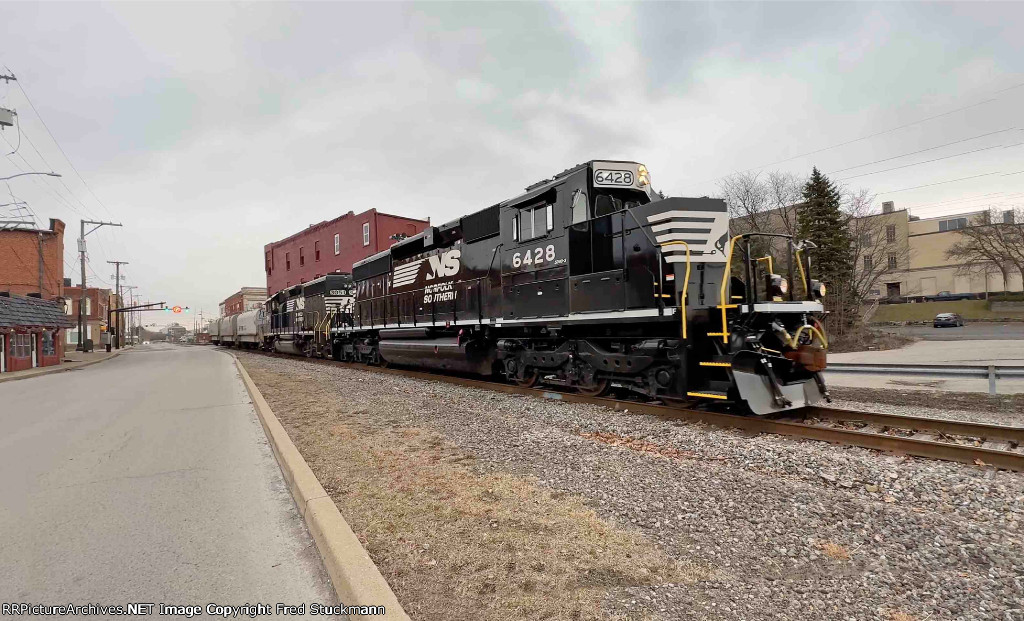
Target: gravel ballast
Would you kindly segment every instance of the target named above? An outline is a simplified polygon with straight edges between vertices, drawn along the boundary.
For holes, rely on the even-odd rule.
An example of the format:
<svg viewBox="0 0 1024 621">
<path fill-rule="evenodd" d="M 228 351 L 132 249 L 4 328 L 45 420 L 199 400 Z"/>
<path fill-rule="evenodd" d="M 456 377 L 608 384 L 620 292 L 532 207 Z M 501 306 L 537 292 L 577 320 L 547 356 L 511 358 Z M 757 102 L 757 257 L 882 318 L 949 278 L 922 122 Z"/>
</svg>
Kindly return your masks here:
<svg viewBox="0 0 1024 621">
<path fill-rule="evenodd" d="M 580 497 L 601 516 L 642 532 L 671 557 L 713 568 L 712 576 L 695 584 L 633 587 L 624 598 L 620 590 L 605 602 L 608 613 L 676 619 L 850 619 L 1024 619 L 1024 475 L 978 467 L 886 455 L 862 449 L 678 423 L 589 405 L 564 403 L 290 359 L 241 352 L 239 356 L 257 381 L 295 382 L 296 398 L 333 400 L 342 408 L 358 409 L 369 426 L 430 429 L 475 458 L 474 469 L 533 477 L 552 490 Z"/>
</svg>

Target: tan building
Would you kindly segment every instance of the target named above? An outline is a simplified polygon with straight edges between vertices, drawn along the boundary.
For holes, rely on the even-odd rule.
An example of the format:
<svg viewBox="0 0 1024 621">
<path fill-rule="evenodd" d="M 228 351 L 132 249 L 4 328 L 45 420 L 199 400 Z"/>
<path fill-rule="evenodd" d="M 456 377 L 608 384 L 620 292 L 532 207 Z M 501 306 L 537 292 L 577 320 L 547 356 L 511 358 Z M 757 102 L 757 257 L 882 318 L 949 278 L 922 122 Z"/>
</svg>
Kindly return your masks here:
<svg viewBox="0 0 1024 621">
<path fill-rule="evenodd" d="M 244 287 L 225 299 L 219 306 L 220 316 L 223 317 L 238 314 L 250 310 L 258 309 L 267 300 L 267 289 L 263 287 Z"/>
<path fill-rule="evenodd" d="M 868 299 L 924 298 L 946 291 L 956 294 L 971 294 L 984 298 L 989 292 L 1024 291 L 1021 274 L 1011 274 L 1006 284 L 998 269 L 993 267 L 986 273 L 977 268 L 971 270 L 946 258 L 946 252 L 960 237 L 959 231 L 987 212 L 980 211 L 922 219 L 911 215 L 905 210 L 896 210 L 893 202 L 884 202 L 882 212 L 853 220 L 850 225 L 856 263 L 855 277 L 859 282 L 858 289 L 868 291 Z M 734 218 L 731 223 L 733 234 L 754 229 L 795 235 L 797 206 L 757 214 L 756 226 L 750 226 L 751 218 Z M 780 241 L 773 240 L 773 254 L 782 255 Z"/>
<path fill-rule="evenodd" d="M 993 267 L 987 274 L 978 269 L 968 271 L 964 265 L 953 263 L 946 257 L 946 252 L 960 237 L 959 231 L 987 212 L 980 211 L 922 219 L 908 215 L 905 210 L 882 213 L 873 218 L 891 218 L 889 237 L 885 240 L 888 251 L 886 261 L 898 260 L 901 270 L 881 276 L 870 292 L 869 298 L 917 298 L 934 295 L 946 291 L 956 294 L 972 294 L 984 298 L 989 292 L 1022 291 L 1021 274 L 1011 274 L 1008 283 L 1004 283 L 1001 273 Z M 858 271 L 865 270 L 865 253 L 861 252 L 858 258 Z M 872 258 L 877 261 L 878 252 L 874 252 Z"/>
</svg>

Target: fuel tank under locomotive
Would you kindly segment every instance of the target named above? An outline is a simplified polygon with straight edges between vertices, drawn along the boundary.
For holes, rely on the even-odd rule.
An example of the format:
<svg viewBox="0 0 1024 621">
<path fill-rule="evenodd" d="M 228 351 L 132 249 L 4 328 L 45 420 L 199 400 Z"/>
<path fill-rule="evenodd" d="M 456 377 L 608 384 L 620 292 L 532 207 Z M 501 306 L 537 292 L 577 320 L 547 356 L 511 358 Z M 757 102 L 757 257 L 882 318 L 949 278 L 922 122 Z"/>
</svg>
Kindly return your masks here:
<svg viewBox="0 0 1024 621">
<path fill-rule="evenodd" d="M 381 330 L 379 336 L 378 350 L 381 357 L 390 364 L 436 369 L 486 375 L 492 375 L 497 356 L 494 344 L 481 339 L 469 339 L 461 334 L 453 335 L 437 335 L 425 328 Z"/>
</svg>

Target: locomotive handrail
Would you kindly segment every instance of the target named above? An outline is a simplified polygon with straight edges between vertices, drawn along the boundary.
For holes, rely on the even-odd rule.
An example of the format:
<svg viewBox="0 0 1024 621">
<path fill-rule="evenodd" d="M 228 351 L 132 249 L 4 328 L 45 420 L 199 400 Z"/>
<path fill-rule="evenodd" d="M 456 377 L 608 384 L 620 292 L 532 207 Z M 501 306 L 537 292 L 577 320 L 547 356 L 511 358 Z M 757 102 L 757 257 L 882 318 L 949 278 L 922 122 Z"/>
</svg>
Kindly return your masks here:
<svg viewBox="0 0 1024 621">
<path fill-rule="evenodd" d="M 721 310 L 722 326 L 722 331 L 719 333 L 709 333 L 709 336 L 721 336 L 724 343 L 728 344 L 727 313 L 727 309 L 738 307 L 734 304 L 726 304 L 727 289 L 731 279 L 731 263 L 733 254 L 735 250 L 736 241 L 747 236 L 747 234 L 741 234 L 731 238 L 729 242 L 729 250 L 727 257 L 720 290 L 720 296 L 718 308 Z"/>
<path fill-rule="evenodd" d="M 683 341 L 687 340 L 687 303 L 686 303 L 691 266 L 690 259 L 690 250 L 688 244 L 682 241 L 669 241 L 658 247 L 660 249 L 666 246 L 675 245 L 683 245 L 686 253 L 686 269 L 680 301 L 682 335 Z M 662 291 L 664 288 L 663 282 L 661 283 Z"/>
</svg>

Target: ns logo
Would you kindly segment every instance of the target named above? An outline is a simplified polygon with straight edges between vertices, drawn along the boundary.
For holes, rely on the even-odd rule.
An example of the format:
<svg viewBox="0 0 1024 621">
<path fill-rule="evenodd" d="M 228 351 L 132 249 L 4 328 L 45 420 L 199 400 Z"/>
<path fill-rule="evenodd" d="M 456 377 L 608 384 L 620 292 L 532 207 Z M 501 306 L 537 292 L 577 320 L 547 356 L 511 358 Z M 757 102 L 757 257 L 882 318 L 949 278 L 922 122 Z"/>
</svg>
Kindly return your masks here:
<svg viewBox="0 0 1024 621">
<path fill-rule="evenodd" d="M 452 249 L 443 253 L 428 257 L 429 261 L 429 270 L 425 277 L 427 281 L 455 275 L 459 272 L 461 265 L 460 261 L 461 253 L 460 249 Z"/>
</svg>

